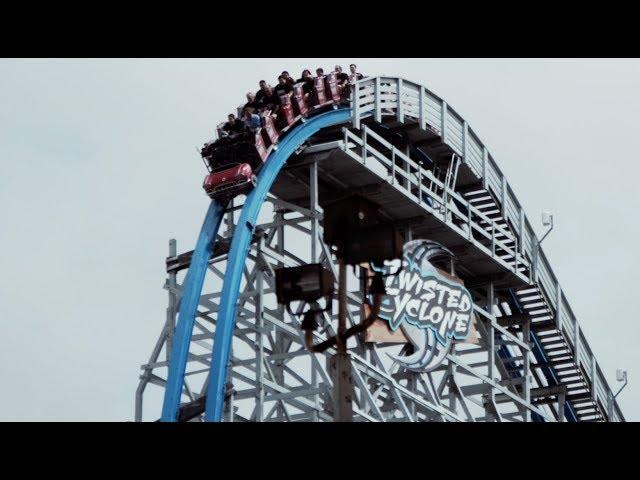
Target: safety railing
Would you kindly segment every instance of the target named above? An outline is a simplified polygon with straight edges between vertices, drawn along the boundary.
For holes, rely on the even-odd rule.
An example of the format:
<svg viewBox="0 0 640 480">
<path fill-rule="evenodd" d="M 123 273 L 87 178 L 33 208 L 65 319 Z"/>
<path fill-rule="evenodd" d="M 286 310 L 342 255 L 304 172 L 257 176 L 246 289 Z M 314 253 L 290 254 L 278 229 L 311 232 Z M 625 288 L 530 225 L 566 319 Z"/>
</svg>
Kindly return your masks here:
<svg viewBox="0 0 640 480">
<path fill-rule="evenodd" d="M 353 114 L 353 128 L 360 128 L 361 119 L 372 115 L 377 122 L 390 116 L 401 122 L 409 120 L 416 121 L 419 127 L 437 133 L 476 175 L 484 188 L 492 193 L 499 203 L 503 216 L 517 236 L 517 251 L 514 256 L 516 262 L 533 263 L 534 267 L 530 269 L 529 283 L 538 285 L 554 313 L 557 329 L 565 334 L 574 354 L 576 360 L 586 374 L 593 400 L 603 405 L 610 420 L 625 420 L 584 336 L 575 316 L 562 292 L 559 282 L 538 243 L 537 236 L 508 182 L 486 147 L 465 120 L 441 98 L 423 86 L 399 77 L 378 76 L 364 79 L 357 82 L 352 90 L 351 103 Z M 483 216 L 455 192 L 446 189 L 448 194 L 459 200 L 475 215 Z M 486 234 L 484 230 L 475 227 L 469 214 L 469 236 L 471 230 Z M 493 221 L 492 228 L 499 228 Z M 507 252 L 511 249 L 501 245 Z M 465 216 L 458 213 L 463 220 Z"/>
<path fill-rule="evenodd" d="M 470 241 L 478 248 L 526 281 L 527 279 L 520 271 L 529 264 L 515 247 L 507 244 L 504 240 L 513 236 L 511 232 L 484 213 L 455 191 L 434 176 L 432 172 L 424 168 L 418 163 L 397 149 L 389 142 L 365 126 L 360 137 L 344 128 L 344 146 L 345 152 L 391 184 L 401 189 L 406 196 L 444 222 Z M 369 139 L 375 140 L 376 144 L 382 145 L 388 154 L 383 153 L 369 143 Z M 463 212 L 456 205 L 456 201 L 465 208 Z M 509 257 L 514 259 L 508 262 L 501 257 Z M 489 247 L 478 240 L 483 238 Z M 502 250 L 502 254 L 498 255 L 498 249 Z"/>
</svg>

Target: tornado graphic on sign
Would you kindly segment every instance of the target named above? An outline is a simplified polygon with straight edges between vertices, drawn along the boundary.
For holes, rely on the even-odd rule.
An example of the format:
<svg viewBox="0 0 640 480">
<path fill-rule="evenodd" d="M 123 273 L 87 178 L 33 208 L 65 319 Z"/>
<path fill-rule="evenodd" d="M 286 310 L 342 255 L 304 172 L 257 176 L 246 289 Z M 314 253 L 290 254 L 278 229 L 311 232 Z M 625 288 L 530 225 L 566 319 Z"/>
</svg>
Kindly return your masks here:
<svg viewBox="0 0 640 480">
<path fill-rule="evenodd" d="M 400 329 L 413 347 L 413 353 L 407 356 L 389 356 L 405 368 L 410 370 L 424 372 L 432 371 L 441 364 L 449 351 L 453 340 L 464 341 L 469 335 L 473 314 L 472 297 L 466 288 L 444 276 L 430 263 L 430 259 L 441 255 L 453 256 L 450 252 L 436 242 L 425 240 L 416 240 L 405 243 L 403 253 L 403 268 L 398 275 L 386 277 L 386 294 L 382 301 L 379 318 L 387 321 L 392 332 Z"/>
</svg>

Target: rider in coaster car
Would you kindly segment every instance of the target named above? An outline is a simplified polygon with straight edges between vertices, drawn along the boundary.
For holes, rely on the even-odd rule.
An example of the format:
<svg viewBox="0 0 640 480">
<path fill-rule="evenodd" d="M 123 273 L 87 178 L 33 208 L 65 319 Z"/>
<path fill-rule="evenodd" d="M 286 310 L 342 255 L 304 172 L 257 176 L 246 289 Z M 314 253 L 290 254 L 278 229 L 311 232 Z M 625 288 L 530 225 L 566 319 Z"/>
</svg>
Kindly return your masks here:
<svg viewBox="0 0 640 480">
<path fill-rule="evenodd" d="M 244 122 L 246 127 L 254 134 L 261 126 L 261 120 L 259 116 L 251 111 L 249 108 L 244 110 Z"/>
<path fill-rule="evenodd" d="M 314 81 L 312 76 L 310 70 L 306 69 L 304 70 L 303 70 L 301 78 L 297 80 L 298 84 L 300 82 L 304 82 L 303 90 L 305 94 L 308 94 L 312 92 L 314 87 Z"/>
<path fill-rule="evenodd" d="M 334 70 L 336 73 L 337 84 L 340 95 L 343 98 L 347 97 L 350 93 L 349 79 L 349 75 L 343 72 L 341 65 L 335 65 Z"/>
<path fill-rule="evenodd" d="M 234 114 L 228 114 L 228 121 L 223 125 L 222 130 L 226 132 L 229 136 L 233 136 L 244 133 L 245 129 L 245 125 L 244 122 L 236 118 Z"/>
<path fill-rule="evenodd" d="M 338 85 L 342 87 L 349 82 L 349 75 L 343 72 L 343 68 L 339 65 L 335 65 L 334 69 L 336 73 L 336 77 L 338 82 Z"/>
<path fill-rule="evenodd" d="M 289 72 L 285 70 L 281 74 L 281 76 L 285 78 L 286 82 L 293 86 L 296 83 L 294 79 L 290 76 Z"/>
<path fill-rule="evenodd" d="M 350 67 L 349 83 L 353 83 L 364 78 L 362 74 L 357 72 L 357 68 L 355 64 L 351 64 Z"/>
<path fill-rule="evenodd" d="M 260 112 L 267 110 L 271 111 L 271 115 L 275 117 L 278 110 L 281 104 L 280 98 L 273 90 L 268 84 L 263 92 L 265 92 L 261 99 L 260 104 Z"/>
<path fill-rule="evenodd" d="M 260 89 L 256 92 L 254 100 L 257 102 L 258 108 L 261 108 L 262 100 L 266 94 L 266 90 L 269 86 L 264 79 L 259 82 Z"/>
<path fill-rule="evenodd" d="M 247 101 L 243 107 L 243 111 L 248 108 L 253 112 L 257 111 L 259 106 L 258 102 L 256 100 L 256 95 L 252 92 L 247 92 L 246 96 L 247 100 Z"/>
<path fill-rule="evenodd" d="M 278 84 L 275 88 L 274 90 L 276 94 L 276 95 L 280 96 L 291 93 L 293 91 L 293 87 L 291 83 L 287 81 L 287 79 L 282 75 L 281 74 L 278 78 Z"/>
</svg>

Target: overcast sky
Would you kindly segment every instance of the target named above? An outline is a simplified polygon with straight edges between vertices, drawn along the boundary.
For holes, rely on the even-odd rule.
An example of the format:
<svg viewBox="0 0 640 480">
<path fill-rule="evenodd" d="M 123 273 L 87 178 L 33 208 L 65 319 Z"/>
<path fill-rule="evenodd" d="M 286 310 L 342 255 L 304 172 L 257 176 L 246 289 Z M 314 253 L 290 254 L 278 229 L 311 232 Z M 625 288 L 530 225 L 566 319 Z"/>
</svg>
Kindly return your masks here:
<svg viewBox="0 0 640 480">
<path fill-rule="evenodd" d="M 262 78 L 273 82 L 283 68 L 298 76 L 302 69 L 356 62 L 363 73 L 395 75 L 423 84 L 442 97 L 470 123 L 502 169 L 535 228 L 541 233 L 540 211 L 553 211 L 557 225 L 545 242 L 545 252 L 610 384 L 616 390 L 615 368 L 627 368 L 631 382 L 618 399 L 627 420 L 640 420 L 640 351 L 635 307 L 638 295 L 639 174 L 640 60 L 386 59 L 325 59 L 151 60 L 0 60 L 0 339 L 0 379 L 5 387 L 0 402 L 0 420 L 132 420 L 140 365 L 146 362 L 163 324 L 167 302 L 164 263 L 170 238 L 177 238 L 179 252 L 192 249 L 209 202 L 200 187 L 205 170 L 196 150 L 211 136 L 214 128 Z"/>
</svg>

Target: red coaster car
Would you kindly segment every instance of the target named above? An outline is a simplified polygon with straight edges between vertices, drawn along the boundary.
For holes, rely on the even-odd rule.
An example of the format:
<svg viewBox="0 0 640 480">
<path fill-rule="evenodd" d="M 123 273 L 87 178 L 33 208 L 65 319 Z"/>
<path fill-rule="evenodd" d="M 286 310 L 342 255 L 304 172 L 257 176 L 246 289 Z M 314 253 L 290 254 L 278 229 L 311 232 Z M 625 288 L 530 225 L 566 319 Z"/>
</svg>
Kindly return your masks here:
<svg viewBox="0 0 640 480">
<path fill-rule="evenodd" d="M 268 156 L 268 150 L 262 135 L 262 129 L 260 128 L 254 133 L 248 133 L 239 137 L 234 138 L 224 137 L 219 139 L 212 143 L 205 144 L 201 151 L 201 155 L 206 162 L 210 171 L 215 170 L 226 165 L 230 166 L 242 163 L 247 163 L 251 165 L 255 172 Z"/>
<path fill-rule="evenodd" d="M 219 170 L 211 173 L 204 179 L 203 188 L 210 198 L 232 197 L 238 194 L 247 192 L 256 185 L 256 178 L 250 165 L 246 163 L 242 163 L 229 167 L 228 165 L 223 167 Z"/>
</svg>

